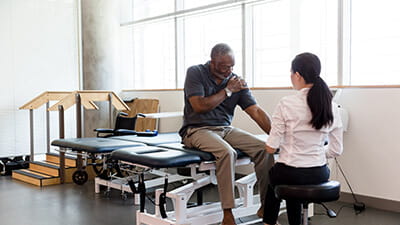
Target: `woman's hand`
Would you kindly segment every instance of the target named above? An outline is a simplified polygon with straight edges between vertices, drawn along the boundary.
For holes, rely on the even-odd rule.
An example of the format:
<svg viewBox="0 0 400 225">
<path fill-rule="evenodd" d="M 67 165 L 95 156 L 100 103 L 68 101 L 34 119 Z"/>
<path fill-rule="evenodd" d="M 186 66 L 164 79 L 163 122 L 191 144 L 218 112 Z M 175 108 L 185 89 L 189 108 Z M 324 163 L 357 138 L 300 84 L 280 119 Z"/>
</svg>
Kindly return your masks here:
<svg viewBox="0 0 400 225">
<path fill-rule="evenodd" d="M 269 147 L 271 146 L 265 145 L 265 150 L 270 154 L 274 154 L 276 151 L 276 149 L 274 148 Z"/>
</svg>

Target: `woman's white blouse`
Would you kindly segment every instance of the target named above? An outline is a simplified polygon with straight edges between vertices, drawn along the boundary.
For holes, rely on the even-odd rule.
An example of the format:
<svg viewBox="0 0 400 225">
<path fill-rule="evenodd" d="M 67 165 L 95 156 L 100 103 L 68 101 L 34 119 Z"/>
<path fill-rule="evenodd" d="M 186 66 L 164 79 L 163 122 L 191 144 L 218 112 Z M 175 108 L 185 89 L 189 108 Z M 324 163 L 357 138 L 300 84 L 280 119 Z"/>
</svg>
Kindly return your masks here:
<svg viewBox="0 0 400 225">
<path fill-rule="evenodd" d="M 336 157 L 342 153 L 343 149 L 342 143 L 343 133 L 342 122 L 340 116 L 338 105 L 332 102 L 332 107 L 334 120 L 331 126 L 321 128 L 319 131 L 312 127 L 310 123 L 312 115 L 307 103 L 307 94 L 310 88 L 303 88 L 295 95 L 285 97 L 280 100 L 272 116 L 272 126 L 270 134 L 267 141 L 267 145 L 273 148 L 280 148 L 279 157 L 277 161 L 293 167 L 312 167 L 325 165 L 328 158 Z M 327 140 L 329 145 L 324 145 Z"/>
</svg>

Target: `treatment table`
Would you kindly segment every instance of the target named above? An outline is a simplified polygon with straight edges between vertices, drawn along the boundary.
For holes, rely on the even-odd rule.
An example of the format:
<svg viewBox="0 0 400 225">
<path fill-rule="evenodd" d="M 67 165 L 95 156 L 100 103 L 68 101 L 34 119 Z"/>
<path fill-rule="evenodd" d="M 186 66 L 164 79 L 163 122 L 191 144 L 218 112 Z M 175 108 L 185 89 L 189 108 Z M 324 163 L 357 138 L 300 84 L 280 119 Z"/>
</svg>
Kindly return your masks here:
<svg viewBox="0 0 400 225">
<path fill-rule="evenodd" d="M 200 225 L 217 223 L 222 220 L 222 212 L 220 203 L 204 204 L 198 199 L 197 205 L 193 207 L 188 207 L 189 200 L 194 193 L 209 184 L 217 184 L 215 173 L 215 159 L 212 154 L 195 149 L 186 148 L 180 143 L 181 139 L 177 133 L 168 133 L 150 137 L 146 137 L 131 135 L 106 138 L 84 138 L 62 139 L 53 141 L 52 145 L 58 146 L 64 149 L 70 149 L 74 151 L 80 151 L 88 155 L 97 154 L 106 154 L 107 158 L 116 163 L 118 168 L 129 176 L 121 177 L 113 175 L 107 178 L 101 177 L 95 177 L 95 192 L 100 193 L 100 186 L 107 186 L 107 193 L 111 188 L 121 190 L 122 196 L 126 196 L 124 192 L 131 192 L 135 194 L 135 202 L 140 201 L 140 208 L 137 212 L 137 225 L 150 224 L 171 225 L 196 224 Z M 235 200 L 237 207 L 232 210 L 236 218 L 254 215 L 259 207 L 259 195 L 254 195 L 254 186 L 256 182 L 256 174 L 252 173 L 236 180 L 235 184 L 239 192 L 239 198 Z M 162 187 L 155 190 L 155 204 L 154 213 L 150 213 L 145 210 L 145 202 L 146 190 L 152 187 Z M 250 158 L 238 150 L 237 166 L 251 164 Z M 190 175 L 183 176 L 172 172 L 178 168 L 188 168 Z M 173 210 L 166 211 L 165 203 L 167 198 L 171 199 L 173 203 Z M 168 190 L 168 185 L 177 181 L 183 181 L 180 186 L 172 190 Z M 156 175 L 156 178 L 145 179 L 146 174 Z M 266 140 L 266 134 L 259 137 Z"/>
<path fill-rule="evenodd" d="M 136 225 L 149 224 L 171 225 L 196 224 L 200 225 L 217 223 L 222 220 L 222 212 L 220 203 L 216 202 L 209 204 L 198 203 L 195 207 L 187 207 L 189 200 L 194 193 L 209 184 L 217 184 L 215 173 L 215 158 L 211 153 L 203 152 L 199 150 L 186 148 L 181 143 L 170 143 L 160 144 L 156 146 L 122 148 L 111 152 L 111 159 L 119 161 L 120 167 L 127 165 L 135 166 L 137 168 L 142 168 L 143 173 L 157 169 L 180 168 L 184 167 L 190 169 L 190 182 L 172 190 L 168 191 L 168 184 L 171 183 L 167 174 L 164 179 L 164 188 L 156 189 L 155 196 L 155 213 L 148 213 L 145 209 L 144 203 L 145 198 L 146 182 L 144 179 L 139 179 L 138 191 L 136 191 L 140 198 L 140 210 L 137 211 L 136 218 Z M 254 186 L 256 182 L 256 178 L 254 173 L 236 180 L 235 184 L 239 191 L 239 198 L 235 200 L 237 207 L 233 209 L 234 215 L 238 218 L 254 215 L 259 207 L 259 196 L 254 194 Z M 250 158 L 238 150 L 238 156 L 236 165 L 247 165 L 251 163 Z M 173 210 L 166 211 L 165 206 L 166 198 L 172 199 L 173 205 Z"/>
<path fill-rule="evenodd" d="M 101 138 L 97 137 L 95 138 L 75 138 L 57 139 L 53 141 L 50 145 L 60 147 L 60 152 L 66 152 L 70 151 L 70 154 L 76 155 L 78 154 L 82 155 L 83 161 L 81 162 L 77 162 L 78 168 L 73 174 L 73 179 L 74 183 L 81 185 L 85 183 L 88 179 L 88 173 L 84 170 L 89 163 L 89 159 L 91 159 L 90 165 L 92 165 L 95 172 L 97 176 L 101 175 L 107 168 L 107 162 L 109 158 L 110 153 L 115 150 L 124 147 L 145 146 L 145 144 L 137 142 L 119 140 L 107 138 Z M 60 157 L 60 165 L 64 165 L 63 158 Z M 100 165 L 100 170 L 96 167 Z M 101 162 L 96 162 L 101 159 Z"/>
</svg>

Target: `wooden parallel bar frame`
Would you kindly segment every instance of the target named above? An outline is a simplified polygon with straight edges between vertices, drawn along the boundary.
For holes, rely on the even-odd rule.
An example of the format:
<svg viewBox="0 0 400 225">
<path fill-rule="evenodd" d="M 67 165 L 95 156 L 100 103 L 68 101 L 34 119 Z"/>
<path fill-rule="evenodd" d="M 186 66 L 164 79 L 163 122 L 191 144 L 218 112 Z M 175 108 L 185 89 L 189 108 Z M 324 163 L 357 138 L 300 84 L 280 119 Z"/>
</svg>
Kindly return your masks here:
<svg viewBox="0 0 400 225">
<path fill-rule="evenodd" d="M 29 110 L 30 126 L 30 161 L 34 161 L 34 109 L 37 109 L 46 103 L 46 122 L 47 152 L 50 152 L 50 111 L 58 111 L 61 109 L 63 112 L 72 106 L 76 104 L 77 134 L 77 138 L 82 137 L 82 105 L 87 110 L 99 110 L 98 106 L 93 102 L 98 101 L 109 101 L 110 122 L 112 125 L 112 107 L 119 111 L 130 110 L 129 106 L 124 103 L 121 98 L 112 91 L 90 90 L 86 90 L 84 91 L 47 91 L 34 98 L 19 108 L 21 110 Z M 50 101 L 57 101 L 54 105 L 50 106 Z M 64 124 L 61 128 L 64 129 Z"/>
<path fill-rule="evenodd" d="M 72 92 L 49 92 L 49 91 L 41 94 L 25 104 L 18 109 L 25 109 L 29 110 L 30 130 L 30 162 L 34 161 L 34 114 L 33 110 L 38 108 L 42 106 L 44 104 L 46 104 L 46 109 L 48 108 L 49 106 L 49 101 L 58 100 L 60 100 Z M 49 115 L 46 110 L 46 128 L 47 146 L 47 150 L 49 153 L 50 149 L 50 126 Z"/>
<path fill-rule="evenodd" d="M 57 111 L 57 109 L 58 105 L 62 105 L 64 106 L 64 110 L 66 110 L 75 104 L 76 104 L 76 99 L 75 95 L 79 93 L 81 104 L 86 110 L 95 110 L 99 109 L 97 105 L 93 102 L 98 101 L 110 101 L 111 98 L 111 103 L 114 107 L 116 110 L 120 111 L 125 110 L 129 110 L 130 108 L 124 103 L 120 97 L 113 92 L 111 91 L 74 91 L 74 92 L 64 98 L 49 108 L 49 111 Z"/>
</svg>

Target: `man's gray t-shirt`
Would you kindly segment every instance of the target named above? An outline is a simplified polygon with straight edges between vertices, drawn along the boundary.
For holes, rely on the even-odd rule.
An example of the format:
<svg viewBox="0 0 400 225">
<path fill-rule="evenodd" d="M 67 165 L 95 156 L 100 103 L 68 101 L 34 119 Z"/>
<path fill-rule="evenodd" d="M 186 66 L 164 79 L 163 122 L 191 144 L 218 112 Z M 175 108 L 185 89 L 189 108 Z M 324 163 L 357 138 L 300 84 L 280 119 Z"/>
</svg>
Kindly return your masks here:
<svg viewBox="0 0 400 225">
<path fill-rule="evenodd" d="M 185 104 L 184 109 L 184 120 L 183 125 L 179 132 L 179 133 L 183 138 L 185 136 L 187 128 L 193 127 L 212 126 L 229 126 L 231 123 L 236 105 L 239 105 L 243 110 L 252 105 L 257 104 L 249 89 L 245 89 L 235 93 L 233 93 L 231 97 L 227 98 L 219 105 L 210 111 L 205 113 L 196 113 L 193 109 L 188 99 L 193 96 L 202 96 L 207 97 L 215 94 L 225 88 L 230 78 L 237 75 L 233 73 L 222 81 L 220 84 L 217 84 L 214 77 L 211 73 L 209 67 L 210 62 L 207 63 L 193 66 L 188 68 L 184 87 L 184 100 Z"/>
</svg>

